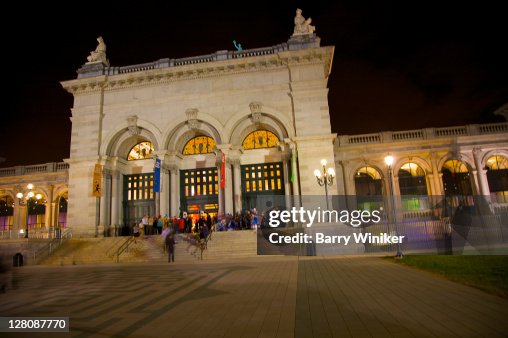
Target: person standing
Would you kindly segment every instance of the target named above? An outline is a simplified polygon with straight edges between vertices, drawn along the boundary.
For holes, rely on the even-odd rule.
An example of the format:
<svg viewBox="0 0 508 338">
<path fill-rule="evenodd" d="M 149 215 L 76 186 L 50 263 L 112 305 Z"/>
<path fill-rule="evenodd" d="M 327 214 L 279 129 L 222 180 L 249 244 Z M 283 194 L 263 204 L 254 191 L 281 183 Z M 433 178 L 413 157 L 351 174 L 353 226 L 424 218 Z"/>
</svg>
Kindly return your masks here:
<svg viewBox="0 0 508 338">
<path fill-rule="evenodd" d="M 168 253 L 168 262 L 175 262 L 174 257 L 175 243 L 173 234 L 170 232 L 166 237 L 165 241 L 166 249 Z"/>
</svg>

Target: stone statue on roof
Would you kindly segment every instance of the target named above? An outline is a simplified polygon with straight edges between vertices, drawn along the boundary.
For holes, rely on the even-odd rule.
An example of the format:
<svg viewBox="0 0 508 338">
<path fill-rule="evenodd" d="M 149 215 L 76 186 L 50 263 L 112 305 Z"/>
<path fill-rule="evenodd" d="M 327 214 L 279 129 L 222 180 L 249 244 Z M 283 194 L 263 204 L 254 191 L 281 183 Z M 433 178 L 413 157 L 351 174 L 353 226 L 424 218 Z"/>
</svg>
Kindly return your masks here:
<svg viewBox="0 0 508 338">
<path fill-rule="evenodd" d="M 311 25 L 312 20 L 311 18 L 305 19 L 302 15 L 302 10 L 298 8 L 297 7 L 296 14 L 294 21 L 295 24 L 293 36 L 296 35 L 310 34 L 314 33 L 315 29 L 315 28 L 316 27 Z"/>
<path fill-rule="evenodd" d="M 109 62 L 106 57 L 106 45 L 101 35 L 97 38 L 98 44 L 96 48 L 94 52 L 93 50 L 87 58 L 88 62 L 88 64 L 91 63 L 101 62 L 109 66 Z"/>
</svg>

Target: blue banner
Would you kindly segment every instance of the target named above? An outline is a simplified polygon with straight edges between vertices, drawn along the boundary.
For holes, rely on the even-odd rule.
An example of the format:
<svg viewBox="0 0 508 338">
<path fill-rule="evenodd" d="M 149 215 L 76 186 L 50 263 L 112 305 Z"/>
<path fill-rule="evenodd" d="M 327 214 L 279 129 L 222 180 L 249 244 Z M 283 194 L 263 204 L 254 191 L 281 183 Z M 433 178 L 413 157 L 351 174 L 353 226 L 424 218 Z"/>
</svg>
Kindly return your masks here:
<svg viewBox="0 0 508 338">
<path fill-rule="evenodd" d="M 154 182 L 153 189 L 154 193 L 160 192 L 160 178 L 161 160 L 158 158 L 157 157 L 155 161 L 154 174 Z"/>
</svg>

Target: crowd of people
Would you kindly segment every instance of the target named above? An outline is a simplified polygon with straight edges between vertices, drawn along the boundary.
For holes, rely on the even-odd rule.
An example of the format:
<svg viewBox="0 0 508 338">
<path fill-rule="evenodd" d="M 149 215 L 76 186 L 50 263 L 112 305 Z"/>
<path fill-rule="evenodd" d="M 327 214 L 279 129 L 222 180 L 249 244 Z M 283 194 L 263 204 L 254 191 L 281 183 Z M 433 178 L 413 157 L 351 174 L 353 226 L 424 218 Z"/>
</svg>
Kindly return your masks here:
<svg viewBox="0 0 508 338">
<path fill-rule="evenodd" d="M 218 215 L 212 215 L 201 212 L 198 217 L 184 212 L 181 217 L 155 216 L 151 216 L 147 215 L 143 216 L 139 223 L 133 225 L 131 233 L 135 238 L 156 235 L 162 235 L 164 239 L 164 249 L 168 254 L 168 262 L 174 262 L 174 245 L 178 243 L 178 235 L 181 234 L 189 243 L 187 250 L 194 245 L 195 248 L 193 253 L 195 253 L 199 247 L 205 246 L 213 231 L 228 231 L 256 229 L 263 223 L 264 213 L 258 214 L 257 210 L 255 208 L 241 212 L 237 212 L 235 215 L 229 213 Z"/>
</svg>

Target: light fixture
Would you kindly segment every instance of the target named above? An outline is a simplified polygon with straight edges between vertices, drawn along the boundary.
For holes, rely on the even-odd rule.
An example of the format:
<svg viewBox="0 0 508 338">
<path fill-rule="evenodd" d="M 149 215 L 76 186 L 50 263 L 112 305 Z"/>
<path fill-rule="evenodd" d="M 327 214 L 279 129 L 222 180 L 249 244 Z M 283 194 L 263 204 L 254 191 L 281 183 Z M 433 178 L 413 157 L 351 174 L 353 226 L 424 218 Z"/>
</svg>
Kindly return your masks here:
<svg viewBox="0 0 508 338">
<path fill-rule="evenodd" d="M 20 206 L 26 206 L 26 219 L 25 230 L 21 229 L 20 228 L 19 232 L 22 236 L 24 233 L 24 237 L 28 239 L 28 234 L 29 208 L 29 201 L 30 199 L 35 197 L 36 200 L 40 200 L 43 196 L 39 193 L 35 194 L 32 190 L 34 189 L 34 184 L 30 183 L 26 186 L 27 191 L 24 192 L 20 191 L 16 194 L 17 199 L 18 197 L 18 202 Z"/>
<path fill-rule="evenodd" d="M 314 170 L 314 176 L 316 177 L 318 185 L 326 187 L 325 188 L 326 202 L 327 210 L 329 210 L 328 191 L 328 187 L 329 185 L 333 185 L 333 181 L 335 176 L 335 172 L 333 168 L 326 168 L 327 162 L 326 158 L 321 160 L 322 169 L 321 171 L 318 169 Z"/>
</svg>

